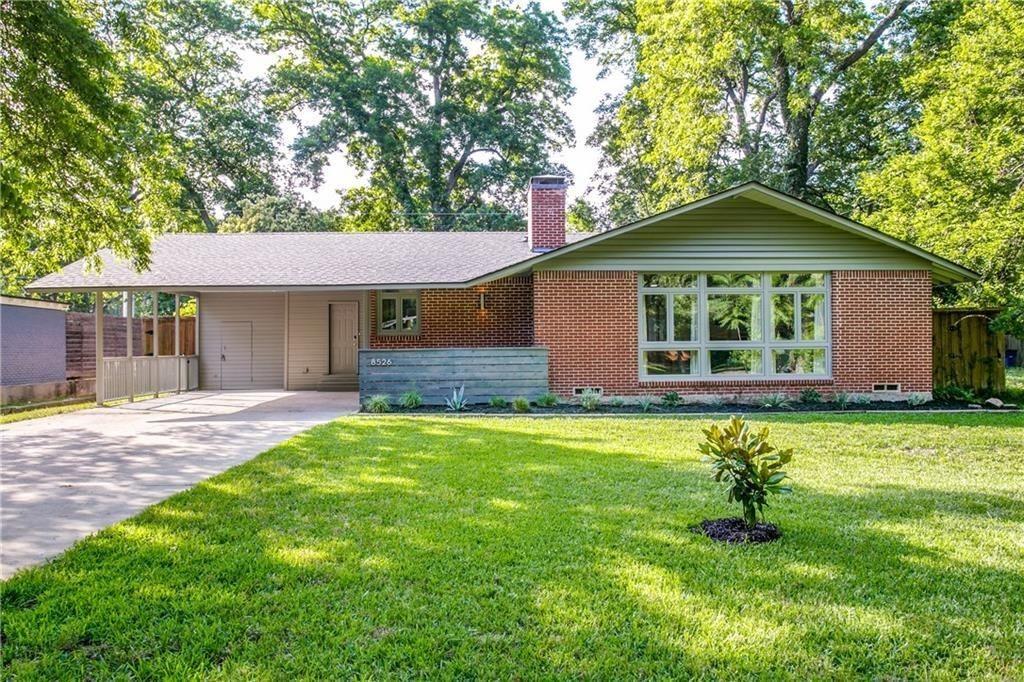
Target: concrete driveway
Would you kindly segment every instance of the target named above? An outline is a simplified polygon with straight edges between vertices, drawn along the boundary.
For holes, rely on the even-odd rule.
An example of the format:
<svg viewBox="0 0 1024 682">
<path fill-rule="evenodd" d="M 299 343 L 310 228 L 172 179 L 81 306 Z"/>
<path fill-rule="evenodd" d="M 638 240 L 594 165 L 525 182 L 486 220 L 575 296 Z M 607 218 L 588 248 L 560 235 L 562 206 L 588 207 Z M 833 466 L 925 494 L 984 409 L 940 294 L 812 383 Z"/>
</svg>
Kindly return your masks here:
<svg viewBox="0 0 1024 682">
<path fill-rule="evenodd" d="M 5 578 L 20 568 L 52 558 L 83 537 L 134 514 L 148 506 L 246 460 L 297 433 L 359 408 L 356 393 L 242 391 L 234 392 L 193 392 L 109 408 L 98 408 L 0 426 L 0 576 Z"/>
</svg>

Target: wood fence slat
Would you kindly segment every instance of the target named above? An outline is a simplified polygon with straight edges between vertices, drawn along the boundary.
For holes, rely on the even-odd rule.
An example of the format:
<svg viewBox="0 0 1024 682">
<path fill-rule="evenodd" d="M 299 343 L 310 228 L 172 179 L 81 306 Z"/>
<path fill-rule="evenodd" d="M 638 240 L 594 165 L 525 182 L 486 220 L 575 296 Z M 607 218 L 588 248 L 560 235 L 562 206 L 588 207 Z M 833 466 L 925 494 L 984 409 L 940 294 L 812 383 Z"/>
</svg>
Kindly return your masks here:
<svg viewBox="0 0 1024 682">
<path fill-rule="evenodd" d="M 936 387 L 949 384 L 971 389 L 980 393 L 999 392 L 1005 389 L 1005 372 L 1004 359 L 1006 343 L 1004 333 L 990 330 L 990 323 L 999 311 L 991 309 L 935 309 L 933 313 L 933 380 Z"/>
</svg>

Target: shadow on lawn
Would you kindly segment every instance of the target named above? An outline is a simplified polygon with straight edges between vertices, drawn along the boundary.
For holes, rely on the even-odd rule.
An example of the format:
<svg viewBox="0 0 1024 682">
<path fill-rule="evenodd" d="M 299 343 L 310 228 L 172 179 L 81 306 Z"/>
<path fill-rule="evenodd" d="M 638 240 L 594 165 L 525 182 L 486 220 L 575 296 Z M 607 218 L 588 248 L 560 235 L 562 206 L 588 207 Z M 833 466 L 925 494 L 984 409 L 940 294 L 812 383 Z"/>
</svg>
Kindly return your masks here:
<svg viewBox="0 0 1024 682">
<path fill-rule="evenodd" d="M 661 460 L 614 447 L 586 430 L 523 432 L 509 422 L 430 419 L 356 420 L 317 428 L 262 456 L 84 542 L 51 565 L 19 575 L 5 586 L 4 665 L 40 658 L 43 671 L 58 674 L 69 659 L 94 675 L 117 670 L 321 674 L 409 674 L 444 671 L 446 675 L 623 677 L 719 673 L 900 675 L 910 667 L 968 673 L 1017 659 L 1000 615 L 1024 610 L 1020 573 L 956 558 L 896 532 L 891 526 L 956 515 L 976 523 L 1024 524 L 1024 508 L 1007 496 L 881 486 L 842 496 L 802 489 L 772 514 L 787 533 L 782 542 L 760 547 L 722 547 L 688 531 L 690 524 L 725 511 L 721 491 L 694 460 Z"/>
</svg>

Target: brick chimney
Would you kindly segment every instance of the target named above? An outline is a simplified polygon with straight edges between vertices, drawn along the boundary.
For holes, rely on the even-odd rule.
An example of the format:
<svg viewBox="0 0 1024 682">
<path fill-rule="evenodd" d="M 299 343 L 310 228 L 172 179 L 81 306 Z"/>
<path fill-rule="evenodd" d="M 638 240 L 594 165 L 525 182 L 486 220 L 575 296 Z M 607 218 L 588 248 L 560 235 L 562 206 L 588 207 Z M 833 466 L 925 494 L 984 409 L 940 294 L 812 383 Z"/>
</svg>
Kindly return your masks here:
<svg viewBox="0 0 1024 682">
<path fill-rule="evenodd" d="M 548 251 L 564 246 L 566 239 L 566 179 L 560 176 L 543 175 L 531 177 L 528 196 L 528 241 L 531 251 L 539 253 Z"/>
</svg>

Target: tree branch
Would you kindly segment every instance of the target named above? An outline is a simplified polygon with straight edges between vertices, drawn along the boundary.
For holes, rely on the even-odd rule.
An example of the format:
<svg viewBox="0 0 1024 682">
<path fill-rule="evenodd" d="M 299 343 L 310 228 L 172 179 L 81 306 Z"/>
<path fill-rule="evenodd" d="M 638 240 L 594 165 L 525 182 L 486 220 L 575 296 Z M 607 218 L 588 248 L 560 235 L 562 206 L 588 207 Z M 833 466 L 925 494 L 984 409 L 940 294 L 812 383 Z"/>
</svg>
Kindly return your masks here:
<svg viewBox="0 0 1024 682">
<path fill-rule="evenodd" d="M 899 0 L 892 9 L 875 27 L 861 43 L 836 66 L 829 78 L 820 84 L 813 94 L 813 101 L 818 104 L 837 77 L 858 61 L 874 46 L 889 27 L 893 23 L 897 20 L 914 0 Z"/>
</svg>

